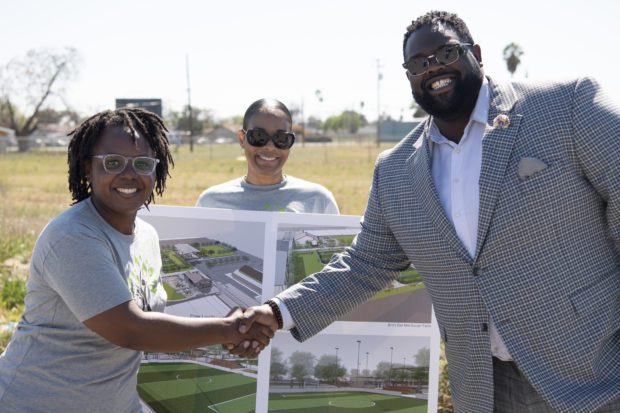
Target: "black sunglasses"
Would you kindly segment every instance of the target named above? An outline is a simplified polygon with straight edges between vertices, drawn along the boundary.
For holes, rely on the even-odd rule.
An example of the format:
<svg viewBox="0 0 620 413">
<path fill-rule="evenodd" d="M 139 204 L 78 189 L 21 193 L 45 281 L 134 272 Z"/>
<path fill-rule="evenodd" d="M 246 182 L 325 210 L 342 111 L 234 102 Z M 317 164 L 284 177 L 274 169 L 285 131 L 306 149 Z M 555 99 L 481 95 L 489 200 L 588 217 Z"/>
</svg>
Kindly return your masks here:
<svg viewBox="0 0 620 413">
<path fill-rule="evenodd" d="M 293 146 L 295 139 L 295 134 L 292 132 L 288 132 L 280 130 L 274 135 L 269 135 L 263 128 L 255 128 L 247 130 L 242 130 L 245 134 L 248 143 L 253 146 L 258 147 L 262 147 L 268 144 L 269 140 L 273 141 L 275 147 L 282 149 L 289 149 Z"/>
<path fill-rule="evenodd" d="M 419 76 L 427 72 L 430 65 L 430 59 L 434 58 L 440 65 L 449 65 L 457 61 L 462 55 L 464 47 L 472 46 L 471 44 L 465 43 L 457 43 L 453 44 L 447 44 L 440 47 L 432 54 L 428 56 L 416 56 L 411 58 L 406 62 L 401 65 L 413 76 Z"/>
</svg>

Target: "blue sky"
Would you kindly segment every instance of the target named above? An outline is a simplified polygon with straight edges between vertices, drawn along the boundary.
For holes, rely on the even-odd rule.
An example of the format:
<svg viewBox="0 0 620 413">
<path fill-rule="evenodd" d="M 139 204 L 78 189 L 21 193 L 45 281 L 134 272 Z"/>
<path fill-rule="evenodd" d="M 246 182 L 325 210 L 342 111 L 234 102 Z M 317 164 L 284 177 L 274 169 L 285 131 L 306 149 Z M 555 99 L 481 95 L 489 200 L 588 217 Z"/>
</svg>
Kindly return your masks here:
<svg viewBox="0 0 620 413">
<path fill-rule="evenodd" d="M 113 106 L 116 97 L 161 97 L 167 109 L 181 109 L 187 100 L 185 58 L 189 55 L 193 105 L 210 109 L 219 117 L 242 114 L 251 102 L 261 97 L 275 97 L 289 105 L 304 106 L 305 115 L 328 116 L 347 109 L 362 110 L 369 119 L 376 119 L 378 88 L 380 110 L 395 117 L 410 117 L 411 94 L 402 67 L 402 40 L 405 29 L 411 20 L 433 8 L 457 12 L 467 23 L 476 42 L 481 45 L 485 72 L 496 78 L 509 78 L 501 52 L 509 42 L 519 43 L 524 50 L 523 63 L 515 77 L 535 79 L 559 79 L 588 75 L 596 77 L 616 101 L 620 103 L 620 79 L 617 73 L 620 55 L 616 31 L 620 2 L 599 0 L 585 1 L 493 1 L 337 0 L 192 1 L 128 0 L 86 1 L 0 0 L 3 4 L 0 20 L 0 65 L 32 48 L 73 46 L 81 52 L 80 76 L 67 87 L 67 103 L 85 115 Z M 377 58 L 380 64 L 383 80 L 377 86 Z M 325 100 L 321 104 L 314 94 L 319 88 Z"/>
</svg>

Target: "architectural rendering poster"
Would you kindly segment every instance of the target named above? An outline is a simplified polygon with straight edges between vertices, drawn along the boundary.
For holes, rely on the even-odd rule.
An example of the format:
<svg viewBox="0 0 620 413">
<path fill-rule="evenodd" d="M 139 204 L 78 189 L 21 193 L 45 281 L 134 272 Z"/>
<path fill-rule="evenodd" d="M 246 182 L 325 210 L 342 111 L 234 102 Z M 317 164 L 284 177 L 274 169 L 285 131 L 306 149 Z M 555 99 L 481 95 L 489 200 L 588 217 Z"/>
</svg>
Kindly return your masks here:
<svg viewBox="0 0 620 413">
<path fill-rule="evenodd" d="M 439 337 L 429 297 L 416 270 L 411 268 L 402 272 L 393 284 L 306 342 L 298 343 L 287 331 L 279 331 L 267 349 L 256 359 L 240 358 L 230 354 L 220 346 L 205 347 L 181 353 L 165 354 L 146 353 L 138 375 L 138 391 L 145 404 L 154 412 L 211 412 L 228 413 L 259 412 L 331 412 L 335 411 L 374 412 L 435 412 L 437 408 Z M 192 317 L 223 317 L 233 308 L 257 305 L 308 275 L 318 271 L 337 253 L 349 246 L 360 228 L 360 217 L 241 211 L 183 207 L 151 206 L 149 211 L 141 211 L 140 216 L 158 230 L 162 257 L 162 280 L 168 295 L 166 313 Z"/>
</svg>

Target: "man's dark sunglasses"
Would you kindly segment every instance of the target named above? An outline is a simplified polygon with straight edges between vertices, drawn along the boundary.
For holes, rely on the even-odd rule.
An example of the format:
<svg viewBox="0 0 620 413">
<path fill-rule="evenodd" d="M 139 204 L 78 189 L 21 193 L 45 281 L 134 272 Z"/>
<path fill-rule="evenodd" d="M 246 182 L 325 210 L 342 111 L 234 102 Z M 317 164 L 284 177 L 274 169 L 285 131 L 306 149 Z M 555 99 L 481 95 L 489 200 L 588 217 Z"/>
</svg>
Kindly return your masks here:
<svg viewBox="0 0 620 413">
<path fill-rule="evenodd" d="M 292 132 L 288 132 L 280 130 L 274 135 L 269 135 L 263 128 L 255 128 L 247 130 L 243 130 L 245 134 L 248 143 L 253 146 L 258 147 L 262 147 L 268 144 L 269 140 L 273 141 L 275 147 L 282 149 L 289 149 L 293 146 L 295 139 L 295 134 Z"/>
<path fill-rule="evenodd" d="M 430 65 L 430 59 L 434 58 L 440 65 L 449 65 L 457 61 L 462 55 L 464 47 L 471 46 L 473 44 L 463 43 L 457 43 L 453 44 L 447 44 L 440 47 L 432 54 L 428 56 L 416 56 L 411 58 L 406 62 L 401 65 L 413 76 L 419 76 L 427 72 Z"/>
</svg>

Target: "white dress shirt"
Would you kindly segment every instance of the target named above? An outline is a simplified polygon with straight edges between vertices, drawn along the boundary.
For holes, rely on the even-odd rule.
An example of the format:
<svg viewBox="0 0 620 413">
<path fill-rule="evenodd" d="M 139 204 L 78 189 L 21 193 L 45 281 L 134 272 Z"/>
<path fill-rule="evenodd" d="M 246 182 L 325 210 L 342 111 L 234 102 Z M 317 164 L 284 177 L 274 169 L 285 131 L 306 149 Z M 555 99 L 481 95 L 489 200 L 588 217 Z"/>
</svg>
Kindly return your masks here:
<svg viewBox="0 0 620 413">
<path fill-rule="evenodd" d="M 432 165 L 431 169 L 434 183 L 441 203 L 447 217 L 454 227 L 458 237 L 473 259 L 476 247 L 479 211 L 479 183 L 482 160 L 482 142 L 486 128 L 491 128 L 487 124 L 490 98 L 488 80 L 484 78 L 477 101 L 468 123 L 458 144 L 451 141 L 442 135 L 435 123 L 430 126 L 429 137 L 432 143 Z M 489 327 L 492 354 L 496 357 L 507 361 L 512 359 L 492 320 Z"/>
<path fill-rule="evenodd" d="M 442 135 L 435 123 L 431 125 L 429 136 L 432 143 L 432 176 L 441 203 L 447 217 L 453 225 L 459 238 L 472 258 L 475 253 L 477 236 L 479 209 L 479 182 L 482 159 L 482 141 L 487 125 L 490 98 L 488 80 L 484 78 L 476 104 L 459 144 L 455 144 Z M 493 356 L 505 360 L 512 359 L 493 322 L 490 322 L 490 333 L 491 349 Z M 283 319 L 283 329 L 290 329 L 294 327 L 294 323 L 290 314 L 286 307 L 277 297 L 275 300 L 281 311 Z"/>
</svg>

